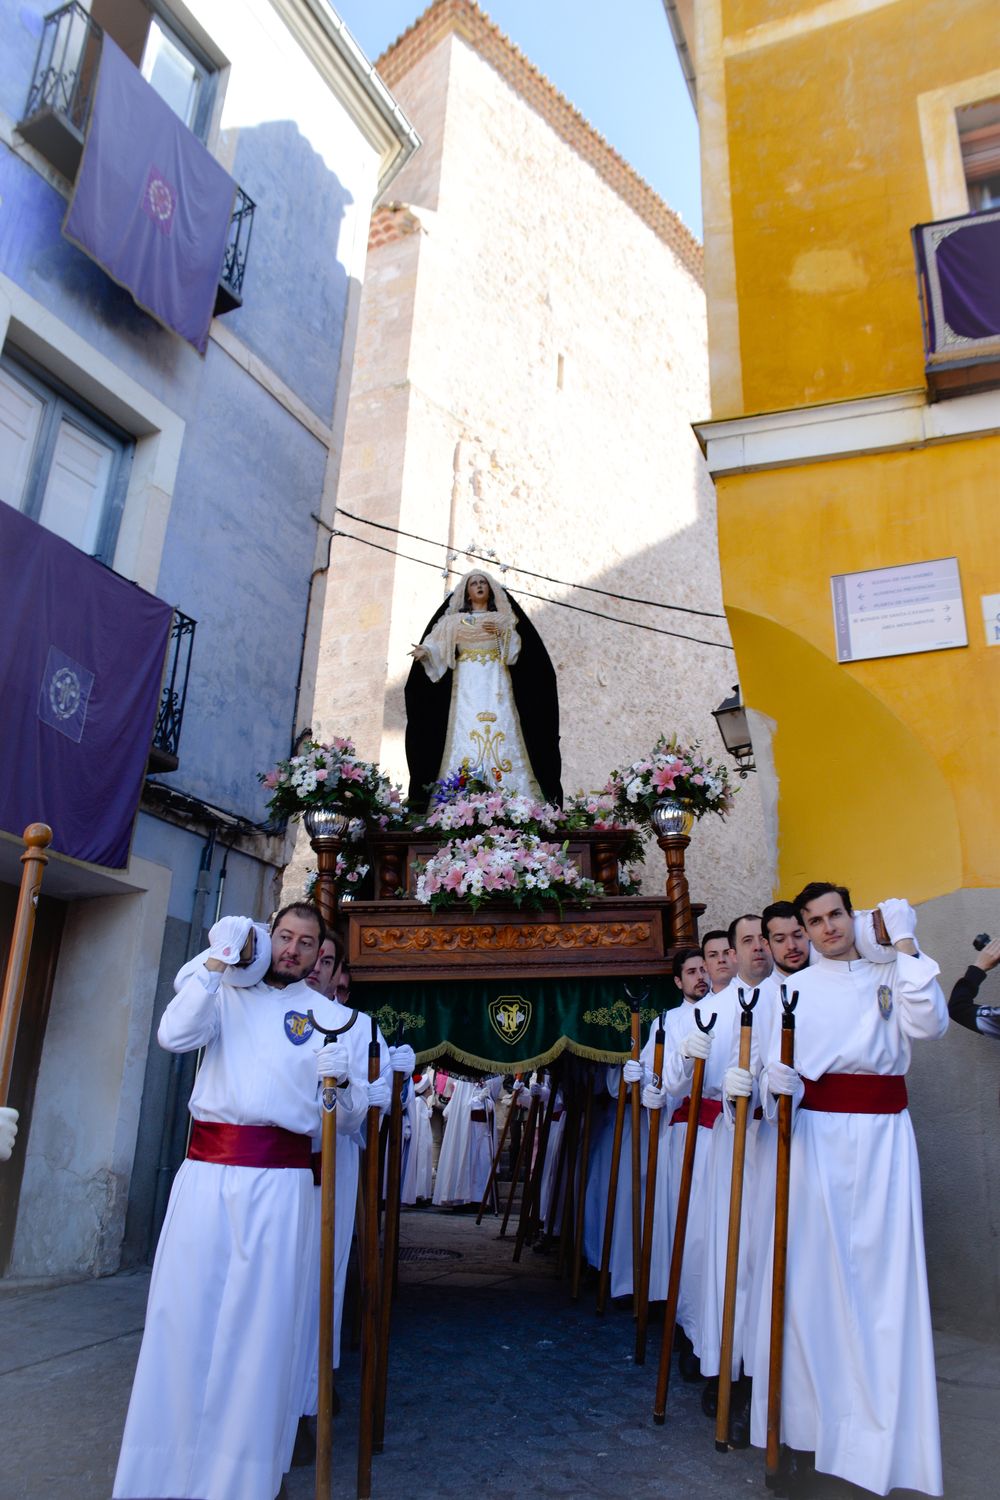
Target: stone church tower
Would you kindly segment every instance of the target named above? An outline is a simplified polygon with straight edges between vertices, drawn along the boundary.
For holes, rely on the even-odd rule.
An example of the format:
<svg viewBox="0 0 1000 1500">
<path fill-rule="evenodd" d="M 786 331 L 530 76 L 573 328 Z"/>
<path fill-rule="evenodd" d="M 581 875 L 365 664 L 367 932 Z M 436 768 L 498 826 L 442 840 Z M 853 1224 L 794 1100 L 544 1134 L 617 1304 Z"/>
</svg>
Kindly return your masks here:
<svg viewBox="0 0 1000 1500">
<path fill-rule="evenodd" d="M 362 752 L 406 784 L 403 689 L 412 645 L 449 589 L 443 573 L 450 559 L 452 581 L 473 565 L 464 552 L 494 555 L 545 641 L 559 678 L 565 794 L 602 787 L 609 769 L 650 749 L 661 730 L 701 740 L 715 758 L 724 754 L 711 712 L 729 693 L 736 674 L 729 643 L 720 590 L 714 489 L 690 425 L 709 410 L 702 248 L 675 214 L 470 0 L 439 0 L 378 60 L 379 71 L 424 141 L 373 216 L 338 494 L 337 528 L 363 540 L 333 539 L 316 686 L 314 729 L 320 738 L 351 734 Z M 703 928 L 771 899 L 773 878 L 756 778 L 741 785 L 730 821 L 696 824 L 688 857 L 692 898 L 708 902 Z M 580 585 L 709 613 L 680 613 L 582 591 Z M 654 843 L 646 869 L 644 888 L 662 891 L 665 867 Z M 291 880 L 310 851 L 300 847 Z"/>
</svg>

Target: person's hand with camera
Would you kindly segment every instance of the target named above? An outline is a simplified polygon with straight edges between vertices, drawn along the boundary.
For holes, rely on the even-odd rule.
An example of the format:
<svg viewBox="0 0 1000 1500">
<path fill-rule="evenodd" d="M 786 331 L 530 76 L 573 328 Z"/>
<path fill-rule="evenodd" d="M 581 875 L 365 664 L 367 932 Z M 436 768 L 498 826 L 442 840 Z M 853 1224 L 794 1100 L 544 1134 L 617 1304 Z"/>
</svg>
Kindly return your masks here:
<svg viewBox="0 0 1000 1500">
<path fill-rule="evenodd" d="M 980 934 L 972 945 L 978 950 L 977 956 L 954 986 L 948 1004 L 950 1018 L 967 1029 L 982 1035 L 1000 1038 L 1000 1007 L 983 1006 L 977 1003 L 978 992 L 988 972 L 1000 964 L 1000 939 L 992 939 L 986 934 Z"/>
</svg>

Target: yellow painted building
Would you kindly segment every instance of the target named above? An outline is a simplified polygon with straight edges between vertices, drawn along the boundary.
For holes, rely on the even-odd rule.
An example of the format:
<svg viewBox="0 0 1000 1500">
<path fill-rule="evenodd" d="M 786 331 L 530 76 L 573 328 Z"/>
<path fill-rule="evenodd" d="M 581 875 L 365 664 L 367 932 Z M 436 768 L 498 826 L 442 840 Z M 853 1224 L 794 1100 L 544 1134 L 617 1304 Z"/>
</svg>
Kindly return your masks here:
<svg viewBox="0 0 1000 1500">
<path fill-rule="evenodd" d="M 947 990 L 975 955 L 970 940 L 980 929 L 1000 933 L 1000 631 L 1000 336 L 955 335 L 947 278 L 971 243 L 974 261 L 1000 206 L 1000 4 L 988 0 L 666 0 L 667 15 L 695 97 L 701 131 L 712 402 L 711 420 L 695 425 L 717 487 L 723 588 L 765 801 L 771 809 L 782 897 L 814 878 L 846 882 L 860 906 L 900 894 L 921 905 L 921 940 L 939 962 Z M 944 1322 L 1000 1326 L 1000 1115 L 997 1108 L 1000 1045 L 952 1027 L 943 1044 L 916 1048 L 910 1096 L 924 1164 L 925 1216 L 936 1310 Z M 921 613 L 902 610 L 899 573 L 874 580 L 882 625 L 852 614 L 850 642 L 835 629 L 831 579 L 847 575 L 847 600 L 871 599 L 854 575 L 956 558 L 962 606 L 914 594 L 933 630 L 922 636 Z M 923 286 L 930 343 L 926 345 L 912 229 L 957 218 L 960 223 L 926 237 L 936 259 Z M 980 264 L 971 295 L 1000 302 L 1000 254 Z M 991 978 L 980 1001 L 1000 1005 L 1000 978 Z M 929 650 L 931 641 L 961 637 L 963 617 L 967 643 Z"/>
</svg>

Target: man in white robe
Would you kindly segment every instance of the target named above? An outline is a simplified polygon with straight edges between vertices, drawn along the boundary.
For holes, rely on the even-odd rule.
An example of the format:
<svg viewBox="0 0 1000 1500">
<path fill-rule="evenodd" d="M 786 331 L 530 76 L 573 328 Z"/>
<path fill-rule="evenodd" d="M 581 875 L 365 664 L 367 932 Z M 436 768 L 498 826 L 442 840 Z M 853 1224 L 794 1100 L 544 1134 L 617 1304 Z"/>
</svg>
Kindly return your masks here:
<svg viewBox="0 0 1000 1500">
<path fill-rule="evenodd" d="M 651 1080 L 643 1090 L 643 1103 L 650 1112 L 650 1128 L 660 1128 L 652 1235 L 649 1302 L 666 1301 L 687 1132 L 688 1099 L 670 1095 L 661 1080 L 658 1086 Z M 679 1367 L 683 1379 L 691 1383 L 701 1378 L 699 1362 L 693 1348 L 699 1323 L 706 1210 L 706 1189 L 711 1137 L 710 1111 L 703 1111 L 697 1134 L 677 1310 L 677 1325 L 681 1343 Z M 674 983 L 682 998 L 681 1003 L 664 1016 L 664 1058 L 675 1052 L 695 1025 L 696 1010 L 707 1027 L 713 1013 L 709 977 L 700 948 L 680 949 L 672 961 Z M 652 1076 L 657 1026 L 655 1022 L 641 1056 L 645 1076 Z"/>
<path fill-rule="evenodd" d="M 498 1075 L 477 1083 L 455 1078 L 453 1092 L 444 1110 L 446 1126 L 439 1158 L 432 1202 L 437 1206 L 457 1207 L 466 1204 L 479 1204 L 486 1189 L 495 1149 L 494 1106 L 502 1086 L 502 1078 Z"/>
<path fill-rule="evenodd" d="M 299 1416 L 302 1364 L 308 1353 L 307 1295 L 315 1241 L 311 1140 L 320 1127 L 319 1078 L 325 1071 L 348 1082 L 340 1091 L 339 1128 L 350 1132 L 363 1120 L 373 1086 L 348 1075 L 346 1048 L 321 1048 L 305 1014 L 318 997 L 304 984 L 325 933 L 319 911 L 303 903 L 278 913 L 270 937 L 267 971 L 258 984 L 240 987 L 229 982 L 253 926 L 248 918 L 226 918 L 212 929 L 210 956 L 187 979 L 162 1016 L 157 1038 L 166 1051 L 206 1050 L 189 1105 L 194 1122 L 188 1156 L 175 1177 L 152 1271 L 146 1320 L 114 1488 L 115 1500 L 274 1500 L 289 1464 Z"/>
<path fill-rule="evenodd" d="M 780 1014 L 774 1008 L 760 1086 L 766 1116 L 775 1119 L 779 1095 L 791 1095 L 793 1106 L 781 1437 L 797 1455 L 815 1455 L 815 1467 L 883 1496 L 896 1487 L 941 1495 L 942 1483 L 935 1368 L 923 1240 L 919 1166 L 904 1080 L 915 1040 L 941 1038 L 949 1022 L 935 962 L 917 950 L 915 913 L 905 900 L 885 901 L 880 906 L 896 961 L 875 964 L 859 956 L 849 892 L 825 883 L 812 883 L 794 902 L 818 958 L 796 976 L 795 1068 L 780 1062 Z M 757 1340 L 751 1437 L 756 1445 L 766 1445 L 768 1348 Z M 808 1469 L 787 1491 L 807 1493 Z"/>
<path fill-rule="evenodd" d="M 630 1089 L 643 1087 L 644 1071 L 641 1061 L 630 1059 L 621 1068 L 611 1064 L 603 1071 L 599 1066 L 595 1083 L 595 1107 L 605 1090 L 606 1101 L 602 1117 L 592 1132 L 585 1215 L 584 1252 L 590 1264 L 599 1269 L 602 1261 L 604 1234 L 609 1195 L 617 1101 L 622 1079 L 627 1087 L 627 1093 L 611 1242 L 610 1271 L 610 1295 L 612 1299 L 631 1296 L 633 1291 L 632 1224 L 632 1136 Z M 640 1192 L 644 1197 L 649 1131 L 647 1114 L 642 1110 L 640 1117 Z"/>
</svg>

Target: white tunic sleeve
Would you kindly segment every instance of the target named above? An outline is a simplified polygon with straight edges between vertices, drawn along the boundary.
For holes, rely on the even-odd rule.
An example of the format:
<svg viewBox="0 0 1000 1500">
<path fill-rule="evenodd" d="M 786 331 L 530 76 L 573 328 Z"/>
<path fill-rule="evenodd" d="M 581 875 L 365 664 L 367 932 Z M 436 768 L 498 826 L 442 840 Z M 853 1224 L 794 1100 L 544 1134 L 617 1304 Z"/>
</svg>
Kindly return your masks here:
<svg viewBox="0 0 1000 1500">
<path fill-rule="evenodd" d="M 427 654 L 421 661 L 431 682 L 438 682 L 444 674 L 454 666 L 457 632 L 460 621 L 458 616 L 444 615 L 420 644 Z"/>
<path fill-rule="evenodd" d="M 672 1047 L 667 1043 L 664 1050 L 662 1084 L 670 1095 L 683 1096 L 689 1092 L 693 1074 L 694 1060 L 683 1056 L 680 1051 L 680 1044 L 684 1038 L 679 1036 Z M 692 1025 L 689 1030 L 696 1028 Z"/>
<path fill-rule="evenodd" d="M 898 1003 L 900 1029 L 913 1039 L 940 1039 L 948 1028 L 949 1018 L 946 1001 L 937 978 L 941 971 L 935 961 L 923 954 L 913 956 L 899 952 L 896 961 L 896 996 Z"/>
<path fill-rule="evenodd" d="M 499 639 L 498 644 L 502 660 L 509 666 L 515 664 L 518 658 L 520 649 L 520 638 L 516 630 L 508 628 Z"/>
<path fill-rule="evenodd" d="M 176 1053 L 184 1053 L 207 1045 L 217 1037 L 220 1029 L 219 990 L 222 974 L 201 968 L 192 974 L 166 1008 L 161 1019 L 157 1034 L 159 1045 L 166 1050 Z"/>
</svg>

